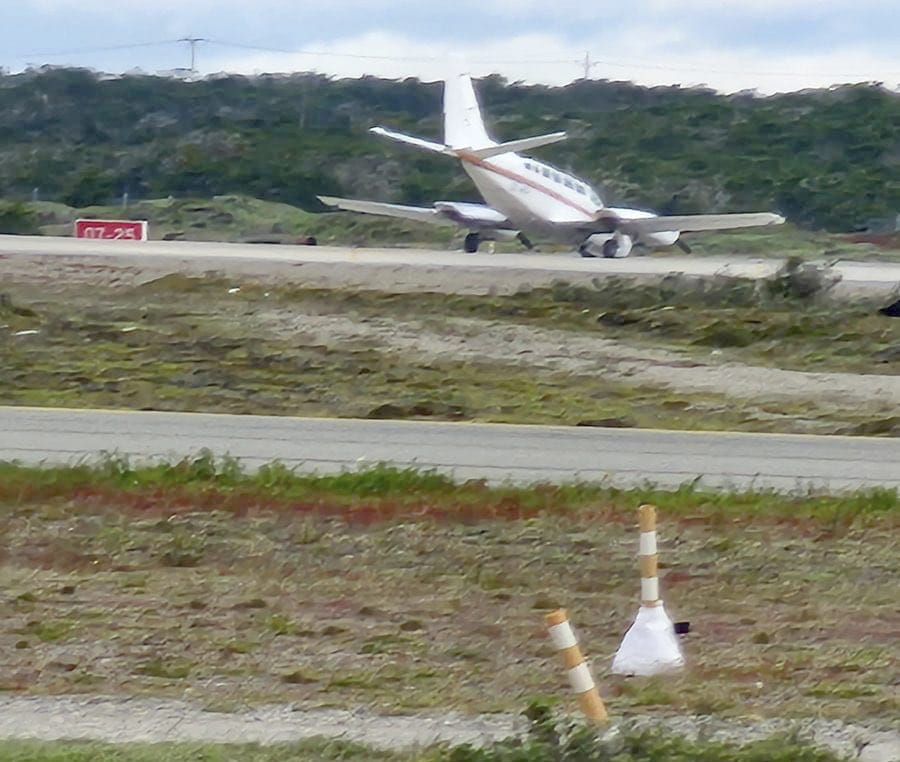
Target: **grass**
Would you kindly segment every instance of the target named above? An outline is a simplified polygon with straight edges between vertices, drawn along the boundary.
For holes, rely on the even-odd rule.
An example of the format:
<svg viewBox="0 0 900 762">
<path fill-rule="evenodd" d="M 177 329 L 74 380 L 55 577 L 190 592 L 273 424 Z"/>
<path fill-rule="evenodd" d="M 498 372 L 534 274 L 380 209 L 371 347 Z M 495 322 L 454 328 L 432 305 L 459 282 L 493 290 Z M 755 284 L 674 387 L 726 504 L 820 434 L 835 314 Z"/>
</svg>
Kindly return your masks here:
<svg viewBox="0 0 900 762">
<path fill-rule="evenodd" d="M 317 739 L 287 744 L 260 745 L 190 744 L 108 744 L 89 742 L 64 742 L 0 741 L 0 762 L 189 762 L 280 762 L 285 759 L 300 762 L 328 762 L 342 760 L 364 760 L 374 762 L 663 762 L 793 762 L 840 762 L 841 757 L 791 736 L 778 737 L 742 744 L 704 739 L 693 740 L 674 734 L 626 727 L 613 735 L 578 725 L 562 725 L 540 714 L 540 706 L 528 708 L 533 721 L 526 737 L 510 739 L 479 747 L 440 745 L 429 748 L 403 751 L 388 751 L 346 741 Z"/>
<path fill-rule="evenodd" d="M 590 286 L 573 286 L 562 282 L 551 288 L 537 288 L 506 296 L 487 296 L 431 294 L 389 294 L 377 292 L 318 292 L 289 286 L 267 290 L 270 296 L 296 308 L 395 317 L 450 316 L 561 329 L 641 345 L 686 350 L 701 359 L 713 350 L 725 359 L 797 370 L 900 373 L 900 322 L 878 314 L 875 305 L 863 299 L 854 304 L 829 301 L 815 290 L 822 287 L 814 271 L 798 269 L 763 282 L 724 278 L 708 280 L 671 275 L 659 284 L 644 284 L 629 279 L 611 278 L 596 281 Z"/>
<path fill-rule="evenodd" d="M 483 483 L 453 483 L 441 475 L 382 467 L 334 476 L 299 475 L 277 466 L 246 474 L 233 463 L 203 456 L 179 463 L 136 469 L 117 459 L 92 467 L 37 469 L 4 464 L 0 469 L 0 572 L 7 595 L 0 603 L 0 689 L 28 693 L 97 693 L 188 697 L 218 708 L 272 702 L 405 713 L 444 708 L 466 712 L 517 711 L 530 700 L 569 695 L 542 625 L 543 611 L 562 604 L 570 611 L 613 715 L 705 713 L 888 721 L 898 711 L 891 673 L 897 615 L 888 581 L 900 572 L 895 549 L 899 499 L 896 492 L 878 491 L 840 497 L 613 490 L 596 484 L 487 488 Z M 660 505 L 662 588 L 672 616 L 693 623 L 684 645 L 690 669 L 664 682 L 610 676 L 607 665 L 637 607 L 635 507 L 650 500 Z M 171 554 L 175 536 L 190 541 L 191 563 L 174 563 Z"/>
<path fill-rule="evenodd" d="M 118 206 L 96 206 L 78 210 L 53 201 L 28 203 L 40 216 L 43 234 L 66 235 L 71 233 L 71 223 L 78 217 L 147 219 L 150 223 L 151 238 L 176 237 L 183 240 L 260 241 L 292 243 L 305 236 L 316 236 L 320 243 L 361 246 L 395 246 L 460 247 L 463 231 L 390 218 L 340 212 L 314 214 L 290 205 L 237 195 L 224 195 L 206 199 L 152 199 L 136 202 L 125 208 Z M 787 224 L 775 230 L 743 230 L 693 235 L 688 238 L 695 255 L 777 257 L 797 256 L 805 258 L 868 260 L 897 258 L 900 250 L 896 237 L 882 245 L 856 240 L 852 237 L 805 230 Z M 521 251 L 519 244 L 498 244 L 498 250 Z M 661 249 L 655 256 L 666 256 L 670 251 Z M 552 250 L 560 247 L 543 247 Z"/>
<path fill-rule="evenodd" d="M 717 232 L 688 237 L 692 253 L 699 256 L 709 255 L 722 256 L 736 255 L 775 258 L 794 256 L 806 259 L 840 260 L 871 260 L 880 259 L 895 260 L 900 252 L 900 236 L 841 235 L 803 229 L 791 224 L 785 224 L 776 229 L 756 230 L 751 229 Z"/>
<path fill-rule="evenodd" d="M 895 373 L 899 368 L 900 322 L 875 314 L 865 306 L 839 306 L 791 296 L 798 283 L 787 277 L 764 287 L 733 281 L 710 284 L 665 282 L 653 287 L 606 280 L 584 289 L 564 285 L 505 297 L 334 291 L 245 283 L 234 294 L 229 280 L 172 275 L 133 289 L 61 285 L 50 289 L 10 285 L 0 307 L 0 357 L 5 371 L 0 378 L 0 404 L 15 404 L 350 417 L 394 418 L 832 433 L 893 433 L 900 425 L 889 405 L 837 405 L 820 400 L 736 399 L 725 389 L 700 393 L 668 389 L 602 372 L 602 366 L 573 373 L 518 352 L 505 357 L 470 357 L 453 349 L 429 358 L 399 342 L 396 332 L 433 335 L 436 344 L 494 335 L 508 325 L 531 331 L 553 329 L 559 333 L 541 339 L 549 348 L 580 337 L 611 341 L 634 350 L 635 363 L 661 363 L 648 353 L 661 348 L 674 354 L 667 362 L 685 365 L 734 361 L 808 370 Z M 340 333 L 372 321 L 408 321 L 378 340 Z M 313 325 L 326 319 L 347 321 L 347 328 L 331 327 L 336 336 L 319 338 Z"/>
<path fill-rule="evenodd" d="M 355 760 L 362 762 L 414 762 L 425 759 L 417 754 L 395 753 L 338 740 L 314 739 L 290 744 L 257 745 L 165 743 L 157 744 L 111 744 L 69 741 L 46 742 L 24 741 L 0 741 L 0 762 L 291 762 L 349 762 Z"/>
<path fill-rule="evenodd" d="M 288 243 L 296 243 L 308 236 L 314 236 L 322 244 L 403 246 L 408 245 L 449 246 L 454 239 L 461 240 L 462 234 L 453 228 L 436 227 L 395 219 L 339 212 L 314 214 L 284 203 L 266 201 L 239 195 L 223 195 L 207 199 L 153 199 L 136 202 L 125 208 L 118 206 L 95 206 L 78 210 L 54 202 L 34 202 L 29 205 L 39 213 L 42 222 L 41 231 L 47 235 L 70 235 L 75 218 L 146 219 L 149 223 L 149 234 L 152 239 L 174 238 L 180 240 Z"/>
<path fill-rule="evenodd" d="M 26 502 L 73 499 L 102 502 L 105 496 L 131 503 L 134 509 L 175 515 L 198 510 L 212 510 L 244 514 L 255 508 L 290 511 L 293 515 L 328 516 L 335 505 L 343 519 L 360 523 L 409 518 L 427 518 L 453 521 L 489 518 L 528 519 L 548 514 L 579 518 L 588 510 L 591 516 L 619 520 L 640 503 L 665 504 L 667 513 L 688 520 L 702 519 L 719 524 L 742 519 L 819 523 L 834 528 L 851 526 L 857 522 L 896 521 L 900 507 L 900 497 L 895 489 L 874 489 L 838 495 L 791 495 L 774 492 L 708 492 L 688 484 L 674 491 L 652 489 L 620 489 L 590 482 L 520 486 L 489 486 L 478 480 L 459 482 L 437 471 L 378 465 L 326 476 L 297 470 L 276 462 L 248 471 L 237 460 L 203 451 L 193 457 L 174 462 L 162 461 L 152 465 L 133 464 L 126 458 L 111 455 L 83 464 L 35 467 L 0 461 L 0 505 L 8 506 Z M 202 556 L 203 541 L 173 524 L 168 528 L 166 553 L 174 546 Z M 313 546 L 323 540 L 323 532 L 314 522 L 297 525 L 293 543 Z M 120 527 L 105 527 L 97 538 L 108 551 L 129 541 Z"/>
<path fill-rule="evenodd" d="M 267 746 L 222 744 L 107 744 L 83 742 L 66 742 L 0 741 L 0 762 L 149 762 L 282 762 L 287 759 L 299 762 L 335 762 L 349 760 L 369 762 L 646 762 L 688 760 L 695 762 L 841 762 L 839 757 L 792 739 L 776 739 L 758 742 L 741 747 L 734 744 L 705 741 L 692 741 L 660 734 L 635 733 L 612 740 L 602 740 L 589 731 L 582 730 L 561 741 L 527 740 L 523 742 L 507 741 L 486 748 L 446 747 L 406 752 L 390 752 L 344 741 L 315 740 Z"/>
</svg>

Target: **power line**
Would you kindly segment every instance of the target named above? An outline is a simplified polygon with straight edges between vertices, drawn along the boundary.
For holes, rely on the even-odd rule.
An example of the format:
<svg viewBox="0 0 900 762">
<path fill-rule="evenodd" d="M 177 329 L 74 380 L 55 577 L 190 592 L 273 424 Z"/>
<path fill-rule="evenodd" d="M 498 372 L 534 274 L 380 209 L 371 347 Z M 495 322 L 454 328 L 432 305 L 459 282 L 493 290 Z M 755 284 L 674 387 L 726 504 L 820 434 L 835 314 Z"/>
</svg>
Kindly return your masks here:
<svg viewBox="0 0 900 762">
<path fill-rule="evenodd" d="M 165 40 L 135 43 L 107 46 L 48 52 L 33 52 L 10 56 L 15 59 L 42 58 L 49 58 L 82 55 L 88 55 L 94 53 L 152 47 L 173 44 L 180 41 L 171 39 Z"/>
<path fill-rule="evenodd" d="M 575 61 L 571 59 L 495 58 L 469 59 L 470 63 L 480 65 L 563 65 L 570 66 L 574 63 L 582 67 L 585 80 L 589 78 L 594 67 L 622 68 L 709 74 L 740 74 L 753 76 L 804 77 L 826 77 L 834 79 L 850 79 L 877 80 L 900 75 L 900 71 L 882 72 L 876 77 L 872 77 L 872 73 L 839 73 L 788 71 L 760 71 L 711 67 L 670 65 L 638 60 L 626 61 L 620 60 L 594 59 L 588 50 L 583 59 Z M 343 59 L 404 62 L 439 62 L 445 60 L 445 56 L 404 56 L 341 52 L 315 49 L 290 49 L 250 44 L 218 39 L 187 36 L 182 38 L 60 51 L 34 52 L 11 57 L 17 60 L 89 55 L 96 53 L 135 49 L 183 43 L 189 44 L 191 49 L 191 71 L 196 73 L 196 46 L 201 43 L 231 48 L 296 56 L 329 57 Z"/>
<path fill-rule="evenodd" d="M 747 74 L 755 76 L 787 76 L 806 77 L 810 76 L 829 77 L 870 78 L 871 72 L 865 74 L 844 72 L 839 74 L 835 73 L 820 72 L 808 73 L 796 71 L 763 71 L 743 69 L 724 69 L 711 67 L 689 66 L 678 66 L 662 65 L 637 61 L 622 61 L 592 60 L 590 63 L 591 67 L 599 65 L 620 68 L 633 68 L 650 69 L 664 71 L 678 71 L 717 74 Z M 892 72 L 883 72 L 881 76 L 900 76 L 900 70 Z"/>
<path fill-rule="evenodd" d="M 583 59 L 574 62 L 583 68 L 587 80 L 593 67 L 602 66 L 621 68 L 637 68 L 676 72 L 680 71 L 716 74 L 745 74 L 763 76 L 793 76 L 800 77 L 815 76 L 861 78 L 871 78 L 871 73 L 861 74 L 853 74 L 845 72 L 840 74 L 816 72 L 811 74 L 795 71 L 755 71 L 744 69 L 723 69 L 710 67 L 662 65 L 650 62 L 632 61 L 612 61 L 604 59 L 594 59 L 588 50 Z M 445 60 L 445 56 L 393 56 L 349 53 L 309 49 L 290 49 L 253 45 L 215 39 L 210 39 L 211 44 L 235 48 L 292 55 L 324 56 L 340 58 L 397 61 L 435 62 Z M 504 59 L 486 58 L 484 59 L 468 59 L 471 64 L 491 64 L 572 65 L 572 59 L 546 59 L 516 58 Z M 881 76 L 900 76 L 900 71 L 895 72 L 884 72 Z"/>
<path fill-rule="evenodd" d="M 196 59 L 196 47 L 198 43 L 210 41 L 205 38 L 188 36 L 177 40 L 180 42 L 188 43 L 190 47 L 190 70 L 193 75 L 197 72 L 195 63 Z"/>
</svg>

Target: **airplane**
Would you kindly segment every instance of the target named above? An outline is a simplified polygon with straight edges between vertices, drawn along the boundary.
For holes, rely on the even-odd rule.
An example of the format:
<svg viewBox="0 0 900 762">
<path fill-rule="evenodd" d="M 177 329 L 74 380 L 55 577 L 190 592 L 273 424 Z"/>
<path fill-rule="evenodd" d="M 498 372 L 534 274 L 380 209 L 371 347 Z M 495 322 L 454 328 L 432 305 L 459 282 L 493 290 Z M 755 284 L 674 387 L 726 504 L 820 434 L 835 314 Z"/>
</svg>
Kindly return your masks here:
<svg viewBox="0 0 900 762">
<path fill-rule="evenodd" d="M 323 204 L 344 210 L 414 220 L 440 225 L 459 226 L 468 231 L 464 241 L 464 252 L 475 253 L 484 240 L 519 240 L 528 250 L 533 248 L 530 237 L 577 247 L 581 257 L 619 258 L 628 256 L 636 244 L 651 248 L 677 245 L 689 254 L 691 249 L 680 239 L 683 233 L 783 224 L 784 217 L 770 213 L 750 213 L 662 216 L 644 210 L 606 206 L 591 184 L 536 159 L 519 156 L 519 152 L 562 141 L 567 137 L 565 131 L 499 143 L 488 136 L 470 75 L 460 74 L 444 80 L 444 143 L 438 143 L 375 126 L 369 130 L 376 135 L 459 160 L 487 204 L 438 200 L 431 208 L 325 196 L 318 197 Z"/>
</svg>

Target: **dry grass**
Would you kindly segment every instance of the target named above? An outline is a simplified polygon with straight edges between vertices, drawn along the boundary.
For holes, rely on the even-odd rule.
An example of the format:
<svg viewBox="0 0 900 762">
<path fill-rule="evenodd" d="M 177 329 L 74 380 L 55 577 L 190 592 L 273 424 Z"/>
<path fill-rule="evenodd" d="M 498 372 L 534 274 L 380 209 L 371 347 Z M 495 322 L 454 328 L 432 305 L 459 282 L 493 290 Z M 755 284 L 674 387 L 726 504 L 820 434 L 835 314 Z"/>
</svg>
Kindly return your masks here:
<svg viewBox="0 0 900 762">
<path fill-rule="evenodd" d="M 287 701 L 306 706 L 365 706 L 390 713 L 445 706 L 466 711 L 518 710 L 529 700 L 566 694 L 561 671 L 541 625 L 544 609 L 566 605 L 614 712 L 686 712 L 889 719 L 898 711 L 892 672 L 899 621 L 890 582 L 900 571 L 896 551 L 896 498 L 856 496 L 859 507 L 871 502 L 874 511 L 814 511 L 797 497 L 774 508 L 774 496 L 742 496 L 727 509 L 700 495 L 674 494 L 670 511 L 661 498 L 662 585 L 672 617 L 691 620 L 693 630 L 684 643 L 690 670 L 670 680 L 623 680 L 606 674 L 610 658 L 637 608 L 637 578 L 632 507 L 648 495 L 595 491 L 508 491 L 407 481 L 409 497 L 390 489 L 391 477 L 368 477 L 369 489 L 320 484 L 298 500 L 286 486 L 269 490 L 194 478 L 167 485 L 130 474 L 137 486 L 88 489 L 57 477 L 27 493 L 10 489 L 0 503 L 3 599 L 0 608 L 0 688 L 25 692 L 84 692 L 188 696 L 224 710 L 251 702 Z"/>
<path fill-rule="evenodd" d="M 613 281 L 601 289 L 559 288 L 507 297 L 482 298 L 428 294 L 352 293 L 245 284 L 234 294 L 228 281 L 172 275 L 137 289 L 98 289 L 88 286 L 16 286 L 0 305 L 0 404 L 16 404 L 351 417 L 377 417 L 823 433 L 891 434 L 900 424 L 888 404 L 826 405 L 820 400 L 738 399 L 723 392 L 694 393 L 664 389 L 595 368 L 575 374 L 527 362 L 525 351 L 503 361 L 446 354 L 437 359 L 344 335 L 321 338 L 304 332 L 304 315 L 348 316 L 351 324 L 376 317 L 409 319 L 435 329 L 435 342 L 453 334 L 447 316 L 468 316 L 469 329 L 493 337 L 507 324 L 559 329 L 558 341 L 587 334 L 633 346 L 634 365 L 659 363 L 643 350 L 666 346 L 678 353 L 671 362 L 691 365 L 732 360 L 812 370 L 865 370 L 888 374 L 897 370 L 900 322 L 855 307 L 836 312 L 832 305 L 803 307 L 777 296 L 772 304 L 753 304 L 755 288 L 736 284 L 683 289 L 623 287 Z"/>
</svg>

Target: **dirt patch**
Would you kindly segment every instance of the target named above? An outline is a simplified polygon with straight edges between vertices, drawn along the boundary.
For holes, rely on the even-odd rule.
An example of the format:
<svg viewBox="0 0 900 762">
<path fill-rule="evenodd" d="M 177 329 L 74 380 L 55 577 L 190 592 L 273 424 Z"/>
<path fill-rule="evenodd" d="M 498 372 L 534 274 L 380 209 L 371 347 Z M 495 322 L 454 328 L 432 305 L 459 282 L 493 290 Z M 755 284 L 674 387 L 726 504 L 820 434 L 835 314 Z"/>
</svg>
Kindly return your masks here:
<svg viewBox="0 0 900 762">
<path fill-rule="evenodd" d="M 451 359 L 466 362 L 495 362 L 546 372 L 559 372 L 665 388 L 684 393 L 705 392 L 742 399 L 807 401 L 814 400 L 839 408 L 856 408 L 860 405 L 873 405 L 886 412 L 900 408 L 900 375 L 801 372 L 734 363 L 710 364 L 697 361 L 690 353 L 632 346 L 613 340 L 576 333 L 501 322 L 450 318 L 440 321 L 404 321 L 387 318 L 357 318 L 339 315 L 297 314 L 286 311 L 274 311 L 259 315 L 260 323 L 289 337 L 313 343 L 360 342 L 370 346 L 374 343 L 388 350 L 436 360 Z"/>
</svg>

